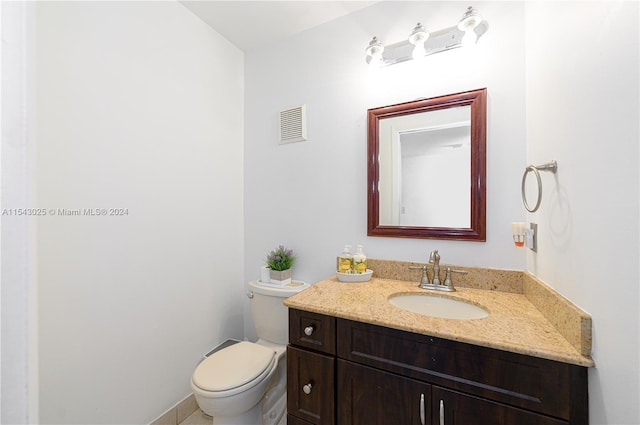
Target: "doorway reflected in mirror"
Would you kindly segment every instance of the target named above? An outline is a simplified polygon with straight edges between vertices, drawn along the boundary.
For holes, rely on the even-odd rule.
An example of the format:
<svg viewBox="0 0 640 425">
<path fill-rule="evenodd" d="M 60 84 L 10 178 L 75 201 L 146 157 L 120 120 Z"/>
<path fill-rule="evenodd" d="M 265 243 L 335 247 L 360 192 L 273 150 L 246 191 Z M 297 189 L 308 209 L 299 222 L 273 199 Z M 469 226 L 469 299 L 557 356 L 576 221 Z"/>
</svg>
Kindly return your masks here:
<svg viewBox="0 0 640 425">
<path fill-rule="evenodd" d="M 368 188 L 368 236 L 379 236 L 454 239 L 485 241 L 485 196 L 486 160 L 486 89 L 477 90 L 370 109 L 368 113 Z"/>
</svg>

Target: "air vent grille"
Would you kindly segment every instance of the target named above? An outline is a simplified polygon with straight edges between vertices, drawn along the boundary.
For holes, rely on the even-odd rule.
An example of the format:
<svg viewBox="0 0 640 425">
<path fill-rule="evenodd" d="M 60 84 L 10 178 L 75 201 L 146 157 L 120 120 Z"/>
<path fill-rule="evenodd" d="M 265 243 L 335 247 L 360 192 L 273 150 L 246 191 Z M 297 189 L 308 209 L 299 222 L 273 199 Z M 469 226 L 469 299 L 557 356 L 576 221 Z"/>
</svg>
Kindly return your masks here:
<svg viewBox="0 0 640 425">
<path fill-rule="evenodd" d="M 279 124 L 280 136 L 279 143 L 283 144 L 303 141 L 307 140 L 306 127 L 306 105 L 302 105 L 297 107 L 280 111 L 280 126 Z"/>
</svg>

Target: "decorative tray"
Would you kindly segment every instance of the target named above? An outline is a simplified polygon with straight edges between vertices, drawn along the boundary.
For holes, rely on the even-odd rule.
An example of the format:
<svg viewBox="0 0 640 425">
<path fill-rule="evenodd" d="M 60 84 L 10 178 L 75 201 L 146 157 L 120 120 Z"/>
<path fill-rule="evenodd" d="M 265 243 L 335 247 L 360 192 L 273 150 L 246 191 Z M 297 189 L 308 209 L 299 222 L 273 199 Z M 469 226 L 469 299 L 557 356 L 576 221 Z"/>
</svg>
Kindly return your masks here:
<svg viewBox="0 0 640 425">
<path fill-rule="evenodd" d="M 344 282 L 349 282 L 353 283 L 358 282 L 365 282 L 370 280 L 373 273 L 372 269 L 367 269 L 365 273 L 359 274 L 352 274 L 337 272 L 336 273 L 339 281 Z"/>
</svg>

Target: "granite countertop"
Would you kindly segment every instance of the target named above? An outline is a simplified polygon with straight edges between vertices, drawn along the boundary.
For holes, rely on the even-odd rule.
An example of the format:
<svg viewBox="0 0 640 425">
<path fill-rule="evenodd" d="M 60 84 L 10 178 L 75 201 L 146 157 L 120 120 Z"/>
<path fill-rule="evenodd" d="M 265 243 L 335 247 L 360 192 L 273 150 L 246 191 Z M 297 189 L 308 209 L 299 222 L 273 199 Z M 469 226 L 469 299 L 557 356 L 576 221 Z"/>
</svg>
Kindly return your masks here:
<svg viewBox="0 0 640 425">
<path fill-rule="evenodd" d="M 285 300 L 285 305 L 292 308 L 438 337 L 446 339 L 588 367 L 595 367 L 590 355 L 581 353 L 574 344 L 570 343 L 536 306 L 522 293 L 500 291 L 456 286 L 456 292 L 446 293 L 418 288 L 418 282 L 374 277 L 370 281 L 361 283 L 344 283 L 332 276 Z M 392 295 L 401 293 L 417 293 L 463 300 L 477 305 L 490 312 L 487 318 L 467 320 L 435 318 L 403 310 L 388 303 L 387 299 Z M 589 347 L 590 351 L 590 324 L 589 320 Z"/>
</svg>

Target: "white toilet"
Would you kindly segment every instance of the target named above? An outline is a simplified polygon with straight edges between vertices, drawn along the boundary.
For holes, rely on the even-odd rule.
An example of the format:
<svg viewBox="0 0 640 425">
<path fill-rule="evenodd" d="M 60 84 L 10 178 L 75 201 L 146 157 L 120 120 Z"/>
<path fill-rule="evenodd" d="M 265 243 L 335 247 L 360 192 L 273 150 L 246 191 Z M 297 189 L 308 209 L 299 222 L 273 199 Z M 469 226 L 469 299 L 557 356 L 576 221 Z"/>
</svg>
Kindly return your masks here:
<svg viewBox="0 0 640 425">
<path fill-rule="evenodd" d="M 214 425 L 278 425 L 286 423 L 286 346 L 288 342 L 288 309 L 283 304 L 284 299 L 307 288 L 308 284 L 294 281 L 287 285 L 272 285 L 254 281 L 249 283 L 249 296 L 252 316 L 258 338 L 257 342 L 242 341 L 215 352 L 201 362 L 194 371 L 191 381 L 191 387 L 198 405 L 205 414 L 212 416 Z"/>
</svg>

